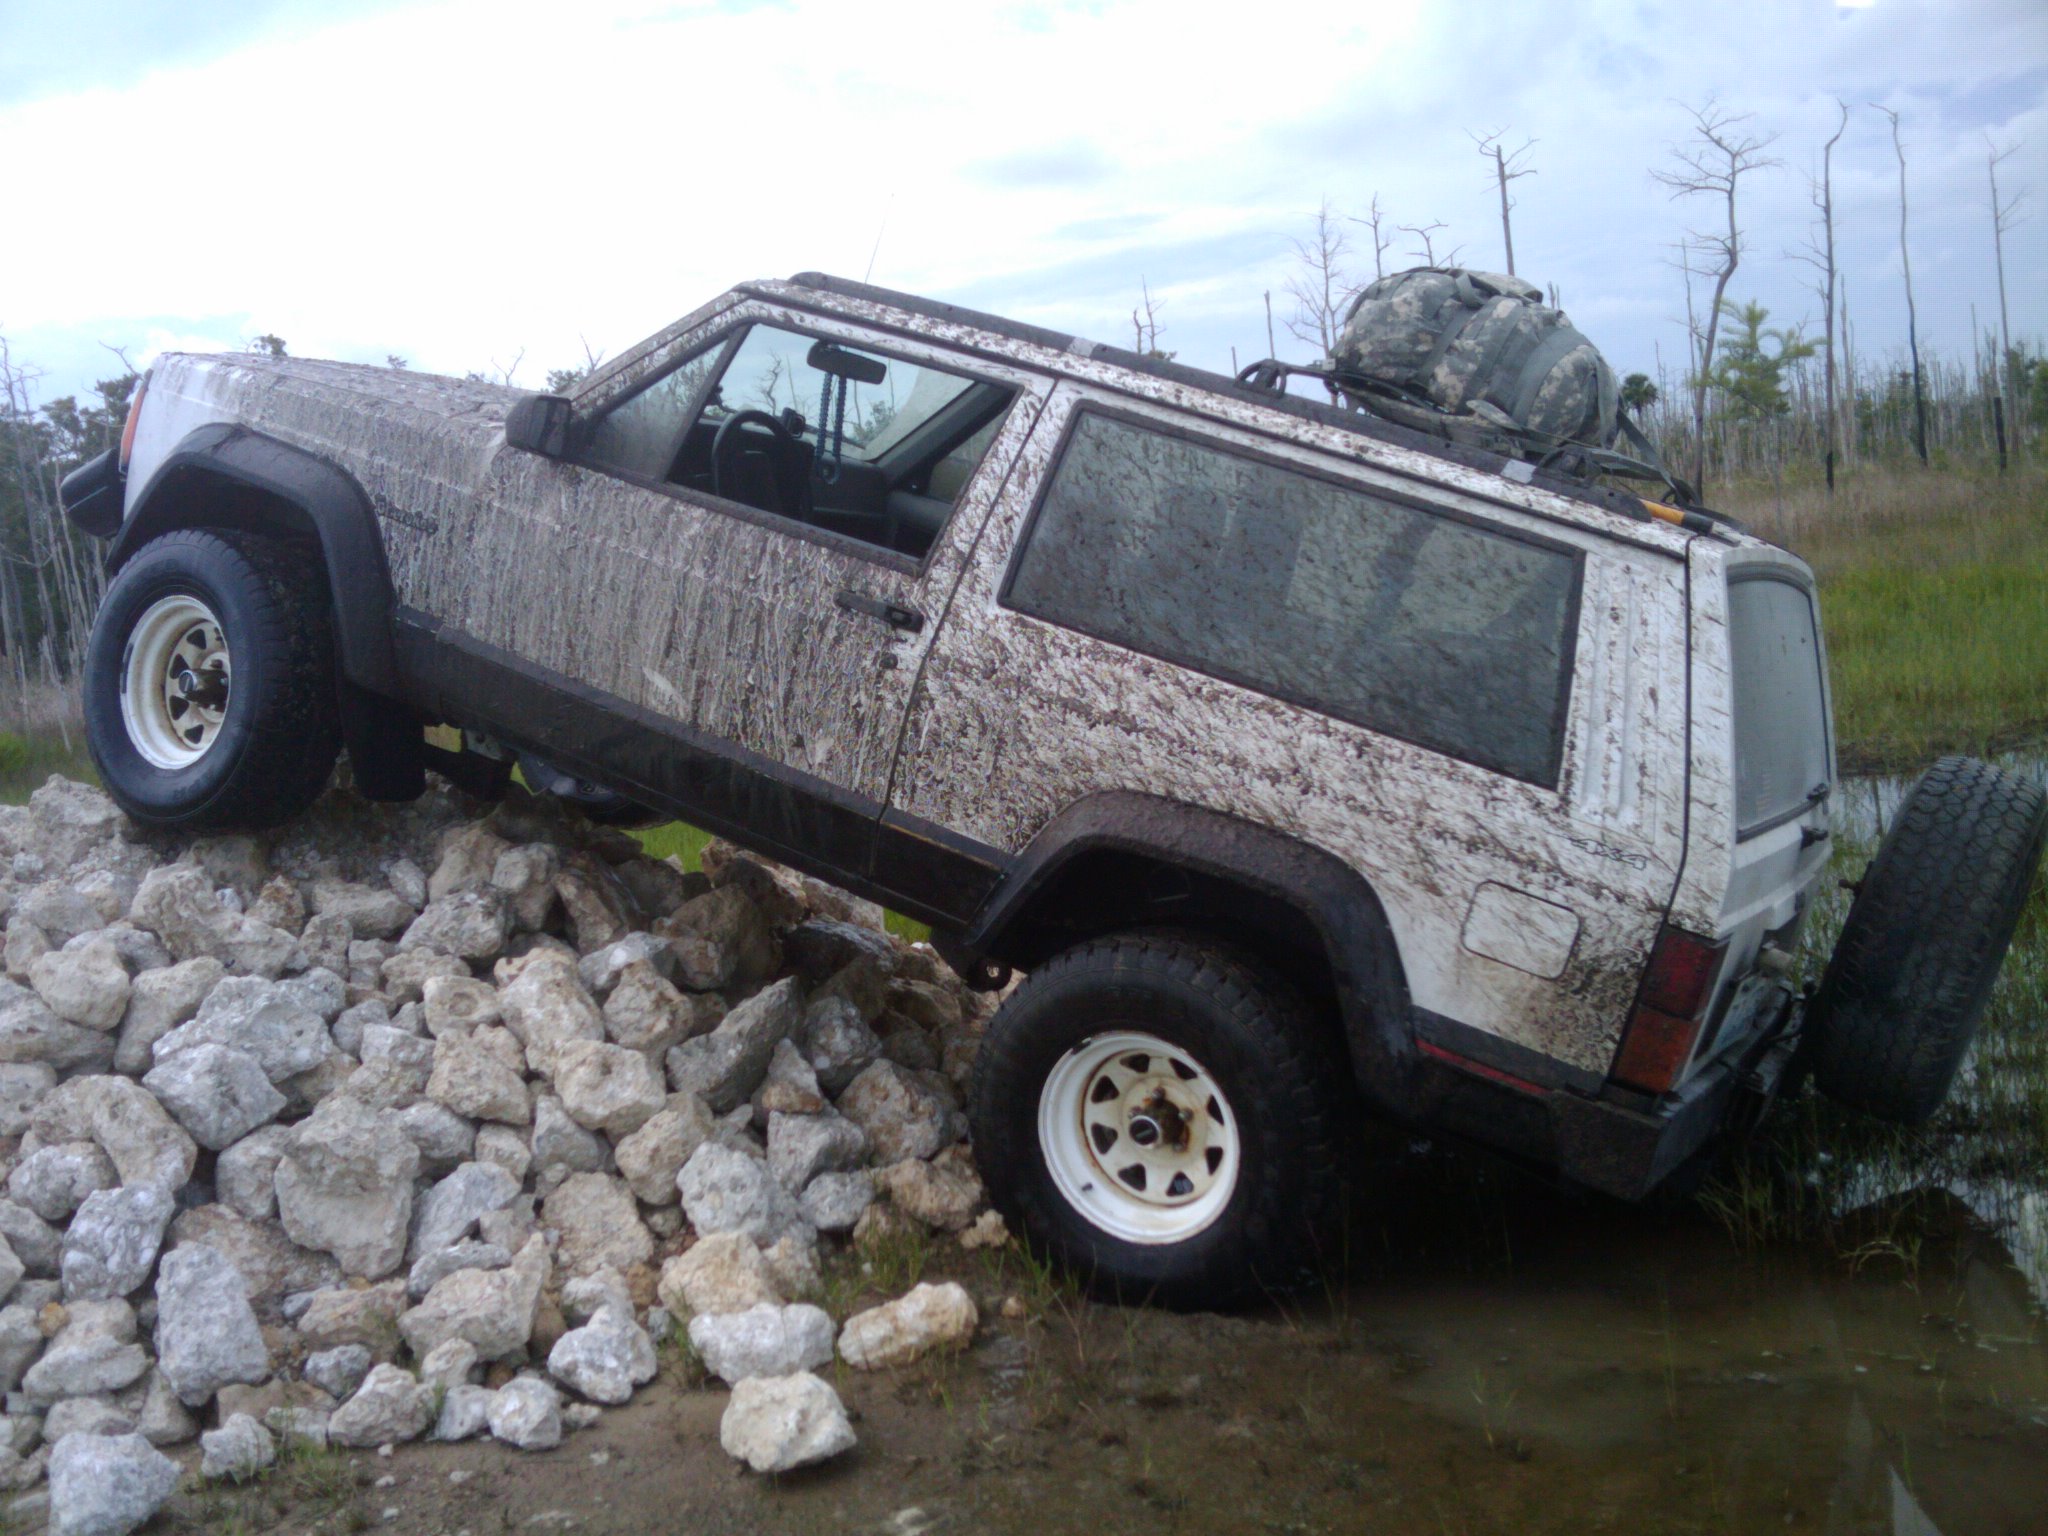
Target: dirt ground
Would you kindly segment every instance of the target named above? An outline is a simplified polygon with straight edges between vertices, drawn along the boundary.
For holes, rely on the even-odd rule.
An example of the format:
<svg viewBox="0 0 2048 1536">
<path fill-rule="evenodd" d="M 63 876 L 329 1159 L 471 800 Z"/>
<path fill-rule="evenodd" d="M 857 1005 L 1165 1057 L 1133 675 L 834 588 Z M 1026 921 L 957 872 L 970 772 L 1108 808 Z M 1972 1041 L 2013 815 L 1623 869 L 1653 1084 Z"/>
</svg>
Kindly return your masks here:
<svg viewBox="0 0 2048 1536">
<path fill-rule="evenodd" d="M 2048 1530 L 2048 1354 L 2040 1302 L 1999 1242 L 1961 1217 L 1920 1245 L 1851 1256 L 1797 1247 L 1745 1252 L 1694 1206 L 1660 1214 L 1560 1196 L 1511 1175 L 1418 1151 L 1412 1165 L 1380 1167 L 1379 1192 L 1356 1201 L 1322 1291 L 1225 1318 L 1091 1303 L 1011 1250 L 971 1256 L 950 1243 L 875 1257 L 876 1272 L 835 1276 L 834 1312 L 923 1276 L 960 1278 L 984 1305 L 984 1328 L 969 1354 L 881 1375 L 837 1372 L 861 1444 L 834 1464 L 774 1480 L 742 1472 L 717 1446 L 725 1390 L 698 1382 L 685 1355 L 668 1350 L 658 1383 L 552 1452 L 522 1455 L 487 1442 L 311 1457 L 243 1490 L 184 1492 L 150 1529 L 219 1533 L 375 1531 L 500 1536 L 504 1533 L 1019 1532 L 1803 1532 L 2022 1536 Z M 998 1315 L 1008 1296 L 1023 1302 L 1021 1320 Z"/>
</svg>

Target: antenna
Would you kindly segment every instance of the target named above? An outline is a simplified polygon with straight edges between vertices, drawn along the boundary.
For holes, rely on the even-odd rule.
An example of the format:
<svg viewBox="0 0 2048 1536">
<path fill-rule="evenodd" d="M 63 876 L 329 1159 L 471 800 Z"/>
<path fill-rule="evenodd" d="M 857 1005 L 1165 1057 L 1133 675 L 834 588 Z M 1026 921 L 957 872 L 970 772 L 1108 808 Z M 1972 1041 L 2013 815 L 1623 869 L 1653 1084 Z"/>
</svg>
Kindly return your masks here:
<svg viewBox="0 0 2048 1536">
<path fill-rule="evenodd" d="M 885 231 L 889 214 L 893 204 L 893 191 L 886 202 L 868 265 L 862 281 L 866 283 L 870 281 Z"/>
</svg>

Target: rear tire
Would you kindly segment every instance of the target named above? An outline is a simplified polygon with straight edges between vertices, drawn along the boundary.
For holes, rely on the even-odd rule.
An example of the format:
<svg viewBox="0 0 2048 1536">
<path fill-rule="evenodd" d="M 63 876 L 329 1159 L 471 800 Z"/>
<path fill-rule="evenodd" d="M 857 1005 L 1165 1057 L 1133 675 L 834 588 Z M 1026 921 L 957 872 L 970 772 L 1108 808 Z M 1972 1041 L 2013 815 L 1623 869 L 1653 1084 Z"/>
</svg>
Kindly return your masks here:
<svg viewBox="0 0 2048 1536">
<path fill-rule="evenodd" d="M 1866 871 L 1808 1016 L 1813 1080 L 1822 1091 L 1847 1106 L 1893 1122 L 1917 1124 L 1931 1117 L 1945 1097 L 1973 1035 L 2017 923 L 2048 835 L 2048 795 L 2027 780 L 1971 758 L 1950 757 L 1937 762 L 1911 791 Z"/>
<path fill-rule="evenodd" d="M 1246 957 L 1193 939 L 1137 934 L 1087 942 L 1037 969 L 999 1009 L 981 1046 L 970 1102 L 974 1152 L 997 1205 L 1031 1243 L 1100 1294 L 1185 1307 L 1214 1307 L 1301 1282 L 1310 1270 L 1317 1230 L 1334 1197 L 1339 1092 L 1312 1016 L 1291 987 Z"/>
<path fill-rule="evenodd" d="M 296 817 L 312 803 L 330 778 L 340 745 L 335 686 L 335 654 L 326 588 L 317 562 L 273 539 L 241 532 L 175 530 L 145 544 L 111 581 L 93 627 L 82 686 L 88 746 L 108 794 L 134 819 L 150 826 L 208 830 L 269 827 Z"/>
</svg>

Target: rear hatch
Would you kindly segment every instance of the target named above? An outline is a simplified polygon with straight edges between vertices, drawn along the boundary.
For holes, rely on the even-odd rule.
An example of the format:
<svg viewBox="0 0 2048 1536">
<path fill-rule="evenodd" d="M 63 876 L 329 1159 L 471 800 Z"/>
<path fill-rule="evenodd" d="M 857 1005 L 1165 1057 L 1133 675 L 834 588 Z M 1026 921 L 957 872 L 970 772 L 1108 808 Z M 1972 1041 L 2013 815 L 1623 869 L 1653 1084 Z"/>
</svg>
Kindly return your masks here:
<svg viewBox="0 0 2048 1536">
<path fill-rule="evenodd" d="M 1695 1059 L 1696 1066 L 1734 1049 L 1777 1014 L 1790 959 L 1816 883 L 1825 873 L 1830 853 L 1830 807 L 1836 770 L 1825 653 L 1812 572 L 1801 560 L 1765 545 L 1743 545 L 1712 561 L 1695 558 L 1694 580 L 1720 581 L 1725 600 L 1728 718 L 1725 730 L 1732 791 L 1715 817 L 1729 839 L 1725 880 L 1712 937 L 1727 947 Z M 1698 738 L 1702 722 L 1696 719 L 1695 753 L 1713 744 Z"/>
</svg>

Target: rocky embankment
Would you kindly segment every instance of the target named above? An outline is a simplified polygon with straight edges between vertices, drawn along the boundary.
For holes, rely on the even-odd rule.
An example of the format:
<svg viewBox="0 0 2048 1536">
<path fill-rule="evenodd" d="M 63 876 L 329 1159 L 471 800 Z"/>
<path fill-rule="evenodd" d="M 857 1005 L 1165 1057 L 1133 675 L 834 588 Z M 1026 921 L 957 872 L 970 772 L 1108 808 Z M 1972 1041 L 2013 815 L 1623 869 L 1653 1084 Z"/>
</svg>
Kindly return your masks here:
<svg viewBox="0 0 2048 1536">
<path fill-rule="evenodd" d="M 490 809 L 441 792 L 397 810 L 331 792 L 302 824 L 268 837 L 175 838 L 142 831 L 97 790 L 53 778 L 23 807 L 0 808 L 0 896 L 7 977 L 0 985 L 0 1481 L 14 1522 L 46 1519 L 58 1536 L 118 1536 L 148 1519 L 186 1474 L 165 1449 L 199 1441 L 199 1477 L 255 1475 L 292 1439 L 354 1447 L 489 1435 L 517 1449 L 547 1448 L 654 1379 L 660 1341 L 683 1333 L 708 1372 L 734 1387 L 720 1430 L 725 1450 L 759 1471 L 783 1470 L 840 1453 L 854 1435 L 821 1366 L 883 1367 L 966 1342 L 978 1319 L 958 1285 L 929 1286 L 838 1323 L 814 1303 L 824 1248 L 913 1222 L 973 1244 L 1005 1240 L 964 1147 L 960 1095 L 986 1007 L 929 950 L 888 936 L 872 904 L 714 842 L 697 873 L 524 797 Z"/>
</svg>

